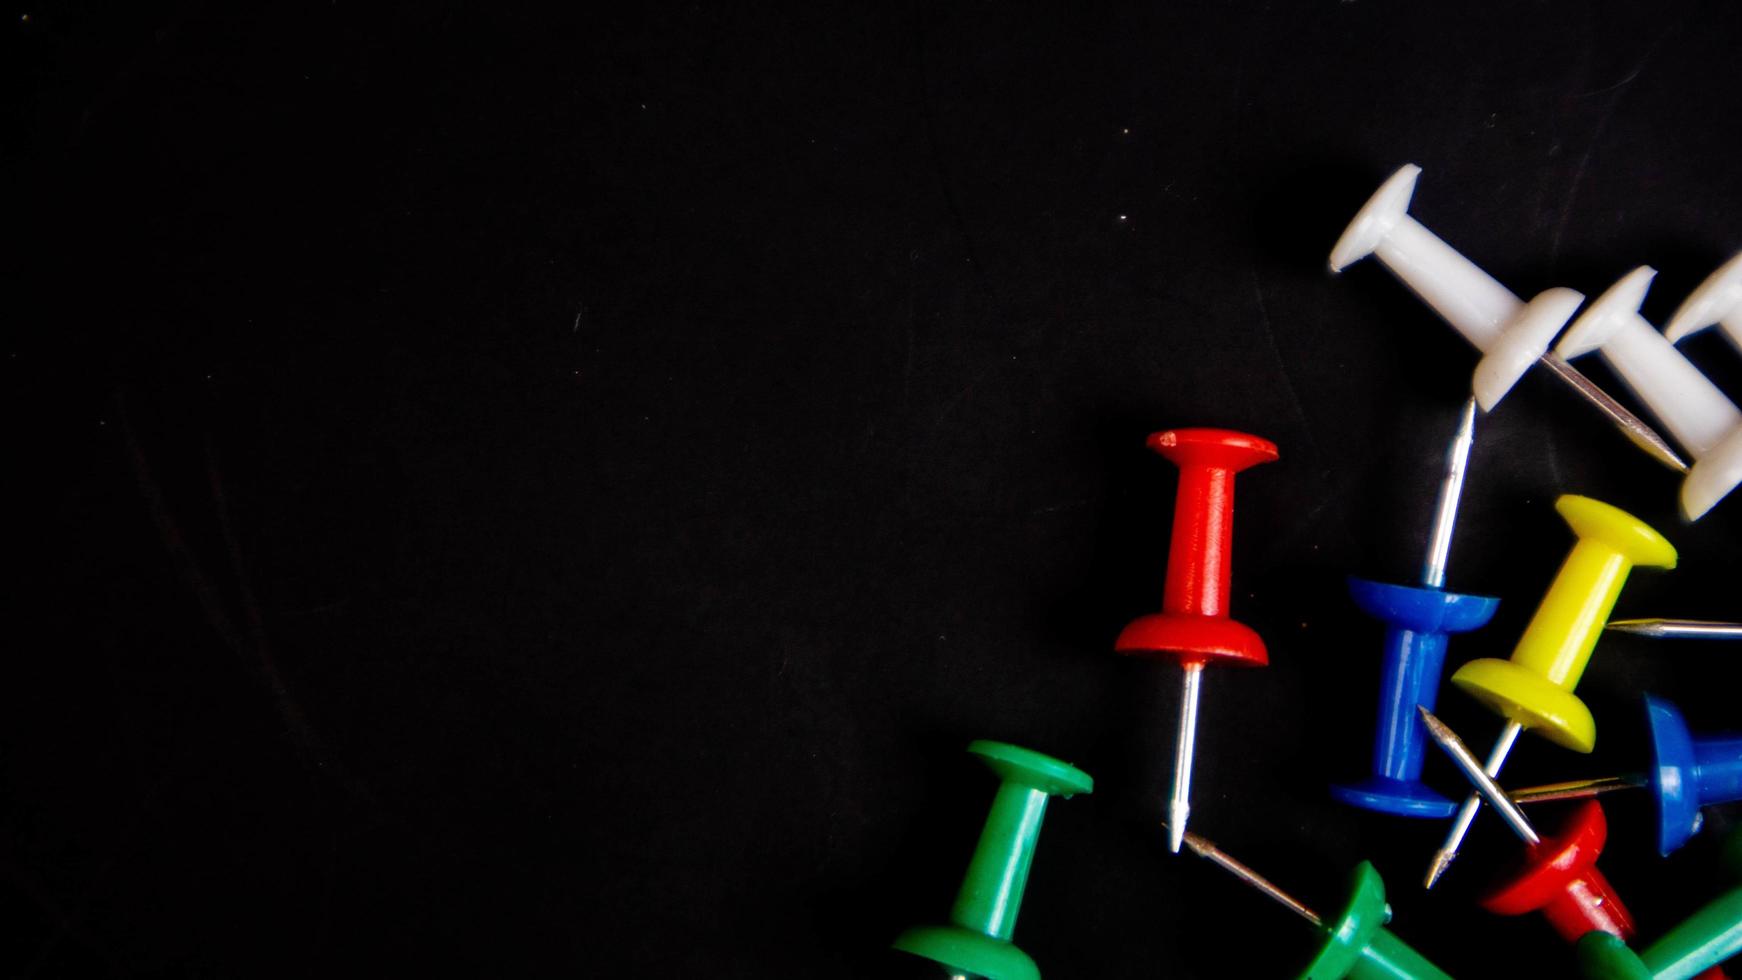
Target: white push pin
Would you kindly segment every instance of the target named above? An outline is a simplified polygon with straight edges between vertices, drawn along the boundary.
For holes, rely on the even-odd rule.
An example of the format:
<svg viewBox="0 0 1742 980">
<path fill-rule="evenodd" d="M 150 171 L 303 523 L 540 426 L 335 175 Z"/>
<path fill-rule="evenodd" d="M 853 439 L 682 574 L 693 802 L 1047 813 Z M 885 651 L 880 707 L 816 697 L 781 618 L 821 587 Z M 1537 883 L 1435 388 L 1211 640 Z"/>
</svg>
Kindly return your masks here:
<svg viewBox="0 0 1742 980">
<path fill-rule="evenodd" d="M 1673 343 L 1712 325 L 1721 325 L 1730 342 L 1742 350 L 1742 254 L 1738 254 L 1715 271 L 1682 303 L 1665 328 L 1665 335 Z"/>
<path fill-rule="evenodd" d="M 1493 408 L 1533 364 L 1542 363 L 1605 414 L 1628 438 L 1662 463 L 1683 472 L 1687 467 L 1661 437 L 1549 349 L 1551 342 L 1585 298 L 1578 292 L 1562 288 L 1547 289 L 1527 304 L 1406 212 L 1421 170 L 1410 163 L 1394 173 L 1357 214 L 1331 252 L 1330 267 L 1334 273 L 1371 253 L 1484 355 L 1471 381 L 1473 392 L 1484 412 Z"/>
<path fill-rule="evenodd" d="M 1689 521 L 1698 519 L 1742 481 L 1742 412 L 1637 311 L 1656 273 L 1651 267 L 1639 267 L 1620 280 L 1587 308 L 1561 338 L 1556 352 L 1569 359 L 1597 349 L 1695 460 L 1683 484 L 1680 496 L 1682 512 Z"/>
</svg>

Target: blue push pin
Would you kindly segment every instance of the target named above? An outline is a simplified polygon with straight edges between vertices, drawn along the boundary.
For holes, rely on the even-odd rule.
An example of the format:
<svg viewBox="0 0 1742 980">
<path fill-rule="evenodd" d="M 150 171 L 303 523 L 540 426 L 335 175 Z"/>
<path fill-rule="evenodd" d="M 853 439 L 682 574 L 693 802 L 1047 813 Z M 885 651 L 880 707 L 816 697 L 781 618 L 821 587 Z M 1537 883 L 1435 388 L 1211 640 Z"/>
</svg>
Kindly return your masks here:
<svg viewBox="0 0 1742 980">
<path fill-rule="evenodd" d="M 1693 737 L 1679 711 L 1667 700 L 1646 695 L 1644 702 L 1653 745 L 1652 767 L 1648 775 L 1659 813 L 1659 851 L 1665 857 L 1682 846 L 1699 830 L 1702 823 L 1701 808 L 1742 799 L 1742 735 Z"/>
<path fill-rule="evenodd" d="M 1379 694 L 1379 709 L 1371 776 L 1357 783 L 1331 786 L 1334 798 L 1355 806 L 1401 816 L 1443 819 L 1452 815 L 1457 805 L 1421 782 L 1425 751 L 1430 739 L 1416 707 L 1434 708 L 1450 634 L 1478 629 L 1494 616 L 1499 599 L 1444 591 L 1446 567 L 1458 503 L 1472 445 L 1476 401 L 1466 403 L 1448 455 L 1448 470 L 1442 483 L 1428 556 L 1419 587 L 1382 583 L 1351 577 L 1348 584 L 1354 603 L 1366 613 L 1386 624 Z"/>
<path fill-rule="evenodd" d="M 1644 704 L 1651 743 L 1650 769 L 1643 774 L 1571 781 L 1524 789 L 1510 794 L 1517 803 L 1532 803 L 1571 799 L 1635 787 L 1649 787 L 1655 799 L 1658 819 L 1658 848 L 1665 858 L 1688 842 L 1703 824 L 1702 807 L 1742 800 L 1742 733 L 1696 737 L 1690 731 L 1680 711 L 1667 699 L 1646 695 Z"/>
</svg>

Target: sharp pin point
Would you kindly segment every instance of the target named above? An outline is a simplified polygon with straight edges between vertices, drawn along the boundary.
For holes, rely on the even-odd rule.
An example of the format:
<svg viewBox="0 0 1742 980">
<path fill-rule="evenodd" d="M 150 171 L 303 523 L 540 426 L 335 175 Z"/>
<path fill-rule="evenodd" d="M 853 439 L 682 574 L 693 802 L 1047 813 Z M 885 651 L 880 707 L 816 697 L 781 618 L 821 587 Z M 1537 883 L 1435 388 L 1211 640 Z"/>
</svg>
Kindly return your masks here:
<svg viewBox="0 0 1742 980">
<path fill-rule="evenodd" d="M 1590 752 L 1596 740 L 1595 722 L 1588 708 L 1573 692 L 1588 665 L 1605 621 L 1634 566 L 1673 568 L 1678 558 L 1675 549 L 1662 535 L 1632 515 L 1592 498 L 1564 494 L 1554 505 L 1578 538 L 1514 649 L 1510 659 L 1482 658 L 1465 663 L 1452 676 L 1450 682 L 1508 719 L 1482 770 L 1489 778 L 1498 776 L 1509 752 L 1527 724 L 1540 736 L 1575 751 Z M 1481 795 L 1472 793 L 1461 808 L 1441 849 L 1455 853 L 1480 809 Z"/>
<path fill-rule="evenodd" d="M 1637 447 L 1668 468 L 1684 475 L 1689 472 L 1689 466 L 1677 453 L 1665 438 L 1630 411 L 1556 352 L 1550 352 L 1540 357 L 1540 362 L 1602 414 Z"/>
<path fill-rule="evenodd" d="M 1424 887 L 1430 889 L 1443 875 L 1457 856 L 1463 841 L 1480 809 L 1482 798 L 1478 792 L 1472 792 L 1463 802 L 1441 847 L 1436 853 L 1427 875 Z M 1484 772 L 1491 777 L 1497 775 L 1523 729 L 1522 723 L 1509 721 L 1497 739 L 1483 768 Z"/>
<path fill-rule="evenodd" d="M 1208 840 L 1194 833 L 1182 832 L 1170 825 L 1169 834 L 1181 834 L 1186 846 L 1195 854 L 1211 861 L 1234 875 L 1241 880 L 1307 920 L 1317 927 L 1323 928 L 1323 920 L 1316 912 Z"/>
<path fill-rule="evenodd" d="M 1742 639 L 1742 624 L 1729 622 L 1683 619 L 1653 618 L 1614 620 L 1607 624 L 1606 629 L 1614 632 L 1658 638 L 1697 639 L 1718 639 L 1725 640 Z"/>
<path fill-rule="evenodd" d="M 1392 917 L 1382 880 L 1371 862 L 1363 861 L 1355 868 L 1347 900 L 1334 920 L 1327 922 L 1310 908 L 1200 836 L 1185 834 L 1187 846 L 1306 920 L 1324 934 L 1323 945 L 1301 976 L 1330 978 L 1380 976 L 1421 980 L 1449 980 L 1446 974 L 1386 928 Z"/>
<path fill-rule="evenodd" d="M 1567 330 L 1555 351 L 1567 359 L 1597 350 L 1695 460 L 1682 484 L 1681 505 L 1686 519 L 1696 520 L 1742 482 L 1742 411 L 1668 340 L 1640 315 L 1639 309 L 1656 271 L 1643 265 L 1621 279 L 1589 306 Z"/>
<path fill-rule="evenodd" d="M 1462 488 L 1466 477 L 1469 457 L 1473 444 L 1477 403 L 1473 395 L 1463 406 L 1457 428 L 1447 454 L 1447 468 L 1440 487 L 1434 523 L 1431 531 L 1428 557 L 1423 570 L 1422 585 L 1432 588 L 1441 588 L 1445 585 L 1446 571 Z"/>
<path fill-rule="evenodd" d="M 1521 839 L 1534 846 L 1542 840 L 1519 808 L 1494 781 L 1460 738 L 1447 726 L 1425 708 L 1417 708 L 1434 741 L 1450 755 L 1458 767 L 1481 795 L 1501 816 Z"/>
<path fill-rule="evenodd" d="M 1432 889 L 1443 875 L 1456 855 L 1456 851 L 1450 851 L 1443 848 L 1435 853 L 1434 858 L 1423 880 L 1423 889 Z"/>
<path fill-rule="evenodd" d="M 1207 662 L 1262 666 L 1269 662 L 1265 645 L 1256 632 L 1227 615 L 1230 586 L 1229 561 L 1232 548 L 1234 475 L 1250 467 L 1277 459 L 1276 445 L 1255 436 L 1223 429 L 1181 429 L 1153 433 L 1147 440 L 1149 447 L 1179 467 L 1179 480 L 1161 612 L 1143 616 L 1127 625 L 1115 642 L 1116 653 L 1177 661 L 1182 670 L 1183 684 L 1175 747 L 1175 763 L 1168 807 L 1171 849 L 1177 854 L 1190 810 L 1190 794 L 1202 676 Z"/>
</svg>

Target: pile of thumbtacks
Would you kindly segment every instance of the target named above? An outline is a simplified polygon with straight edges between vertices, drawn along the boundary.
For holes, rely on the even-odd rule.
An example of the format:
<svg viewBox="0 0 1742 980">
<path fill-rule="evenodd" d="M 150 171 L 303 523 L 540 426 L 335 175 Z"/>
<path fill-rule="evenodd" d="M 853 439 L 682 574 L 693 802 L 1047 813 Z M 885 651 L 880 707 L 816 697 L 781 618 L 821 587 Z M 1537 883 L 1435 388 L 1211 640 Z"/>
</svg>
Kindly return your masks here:
<svg viewBox="0 0 1742 980">
<path fill-rule="evenodd" d="M 1537 912 L 1576 949 L 1569 961 L 1589 980 L 1667 980 L 1725 976 L 1716 965 L 1742 951 L 1742 885 L 1717 897 L 1668 933 L 1636 949 L 1632 916 L 1596 865 L 1607 831 L 1597 793 L 1629 787 L 1647 788 L 1657 803 L 1659 851 L 1667 857 L 1701 828 L 1701 807 L 1742 799 L 1742 736 L 1694 736 L 1672 703 L 1645 697 L 1652 756 L 1648 772 L 1507 792 L 1494 782 L 1517 738 L 1526 730 L 1577 753 L 1593 751 L 1595 719 L 1574 691 L 1604 628 L 1661 636 L 1742 637 L 1742 626 L 1686 620 L 1608 620 L 1632 567 L 1673 569 L 1677 551 L 1659 532 L 1620 509 L 1590 498 L 1564 494 L 1555 505 L 1577 539 L 1508 660 L 1477 658 L 1454 671 L 1450 682 L 1506 720 L 1485 762 L 1433 715 L 1449 635 L 1479 628 L 1495 614 L 1498 599 L 1445 591 L 1446 559 L 1478 410 L 1492 409 L 1533 364 L 1543 365 L 1594 404 L 1640 448 L 1686 475 L 1679 498 L 1685 518 L 1696 520 L 1742 482 L 1742 414 L 1673 344 L 1716 323 L 1742 348 L 1742 255 L 1716 271 L 1685 301 L 1661 334 L 1637 312 L 1655 270 L 1638 268 L 1593 302 L 1561 333 L 1585 300 L 1577 291 L 1554 287 L 1524 302 L 1406 213 L 1421 170 L 1411 164 L 1395 173 L 1357 214 L 1330 255 L 1333 272 L 1371 254 L 1483 353 L 1452 445 L 1419 585 L 1350 580 L 1353 602 L 1385 625 L 1377 730 L 1371 776 L 1331 790 L 1344 803 L 1397 816 L 1453 820 L 1426 876 L 1430 889 L 1449 866 L 1484 801 L 1500 815 L 1525 846 L 1517 869 L 1480 899 L 1485 909 L 1505 916 Z M 1229 615 L 1234 475 L 1278 457 L 1276 445 L 1256 436 L 1220 429 L 1179 429 L 1149 435 L 1148 446 L 1178 466 L 1179 481 L 1161 612 L 1140 617 L 1125 628 L 1114 644 L 1118 653 L 1176 661 L 1185 677 L 1167 827 L 1174 852 L 1183 845 L 1232 872 L 1311 922 L 1324 938 L 1302 978 L 1443 978 L 1447 975 L 1391 932 L 1382 881 L 1370 862 L 1358 865 L 1345 906 L 1333 920 L 1322 917 L 1187 828 L 1196 714 L 1206 664 L 1266 665 L 1262 638 Z M 933 960 L 952 977 L 1035 980 L 1040 970 L 1011 940 L 1047 801 L 1092 790 L 1092 778 L 1069 764 L 1023 747 L 980 740 L 969 746 L 1002 780 L 947 924 L 908 929 L 894 947 Z M 1597 350 L 1694 461 L 1690 466 L 1659 436 L 1567 363 Z M 1476 790 L 1459 807 L 1420 781 L 1428 740 L 1444 749 Z M 1584 800 L 1552 834 L 1539 833 L 1519 804 L 1566 799 Z M 1742 882 L 1742 829 L 1724 847 L 1729 870 Z"/>
</svg>

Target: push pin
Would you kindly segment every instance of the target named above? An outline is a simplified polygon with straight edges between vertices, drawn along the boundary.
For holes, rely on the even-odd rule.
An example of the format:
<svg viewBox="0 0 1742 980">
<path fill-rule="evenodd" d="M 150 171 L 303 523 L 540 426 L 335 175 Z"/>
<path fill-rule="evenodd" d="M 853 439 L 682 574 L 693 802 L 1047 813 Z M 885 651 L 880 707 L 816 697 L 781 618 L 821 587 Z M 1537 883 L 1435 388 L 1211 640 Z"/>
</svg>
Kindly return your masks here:
<svg viewBox="0 0 1742 980">
<path fill-rule="evenodd" d="M 1683 303 L 1672 316 L 1665 329 L 1665 337 L 1674 344 L 1694 333 L 1713 325 L 1720 325 L 1732 344 L 1742 350 L 1742 254 L 1738 254 L 1711 274 Z"/>
<path fill-rule="evenodd" d="M 1116 640 L 1115 649 L 1120 654 L 1178 661 L 1184 675 L 1172 789 L 1168 809 L 1171 851 L 1178 853 L 1187 821 L 1202 670 L 1210 662 L 1261 667 L 1268 663 L 1266 646 L 1255 631 L 1229 617 L 1235 475 L 1246 468 L 1278 459 L 1277 446 L 1259 437 L 1222 429 L 1180 429 L 1150 434 L 1148 446 L 1177 465 L 1180 471 L 1161 612 L 1140 617 L 1127 625 Z"/>
<path fill-rule="evenodd" d="M 1444 591 L 1446 568 L 1460 493 L 1472 444 L 1476 404 L 1474 398 L 1465 405 L 1450 451 L 1420 587 L 1382 583 L 1350 577 L 1350 592 L 1358 607 L 1386 624 L 1382 661 L 1378 722 L 1375 736 L 1372 775 L 1357 784 L 1332 786 L 1331 795 L 1345 803 L 1395 815 L 1435 818 L 1451 816 L 1455 804 L 1420 781 L 1427 735 L 1415 710 L 1418 705 L 1431 710 L 1435 705 L 1449 634 L 1477 629 L 1493 618 L 1498 599 Z"/>
<path fill-rule="evenodd" d="M 1516 804 L 1504 794 L 1456 734 L 1425 709 L 1421 713 L 1433 738 L 1451 757 L 1482 798 L 1489 802 L 1529 850 L 1524 867 L 1513 877 L 1478 901 L 1486 910 L 1507 916 L 1540 911 L 1558 934 L 1571 943 L 1590 931 L 1601 931 L 1627 939 L 1635 933 L 1632 916 L 1595 863 L 1606 840 L 1607 828 L 1601 805 L 1589 799 L 1577 809 L 1558 837 L 1546 840 L 1539 835 Z"/>
<path fill-rule="evenodd" d="M 1656 618 L 1613 620 L 1605 627 L 1609 631 L 1656 638 L 1737 640 L 1742 638 L 1742 624 L 1703 620 Z"/>
<path fill-rule="evenodd" d="M 1350 897 L 1335 922 L 1327 924 L 1317 913 L 1199 835 L 1186 832 L 1184 842 L 1196 854 L 1205 857 L 1307 920 L 1317 929 L 1327 934 L 1327 939 L 1305 971 L 1300 974 L 1301 980 L 1337 980 L 1347 977 L 1357 980 L 1450 980 L 1446 974 L 1386 928 L 1392 912 L 1385 900 L 1383 881 L 1371 863 L 1363 860 L 1355 869 L 1351 882 Z"/>
<path fill-rule="evenodd" d="M 1556 500 L 1556 509 L 1578 537 L 1507 662 L 1486 657 L 1466 663 L 1453 674 L 1450 681 L 1507 720 L 1483 767 L 1488 775 L 1497 777 L 1519 735 L 1527 728 L 1557 744 L 1584 754 L 1593 750 L 1596 734 L 1592 713 L 1573 692 L 1587 666 L 1602 629 L 1634 564 L 1672 569 L 1677 561 L 1674 547 L 1657 532 L 1628 513 L 1590 498 L 1566 494 Z M 1431 888 L 1454 858 L 1480 806 L 1482 796 L 1474 794 L 1465 800 L 1426 876 L 1425 886 Z"/>
<path fill-rule="evenodd" d="M 1333 273 L 1368 255 L 1373 255 L 1484 355 L 1473 377 L 1472 390 L 1484 411 L 1491 410 L 1532 364 L 1541 363 L 1603 413 L 1630 441 L 1665 465 L 1684 473 L 1687 467 L 1665 440 L 1562 358 L 1548 350 L 1555 335 L 1571 317 L 1585 297 L 1571 289 L 1553 288 L 1540 293 L 1528 304 L 1418 222 L 1407 212 L 1421 169 L 1410 163 L 1393 174 L 1358 212 L 1333 249 L 1329 264 Z"/>
<path fill-rule="evenodd" d="M 979 977 L 988 980 L 1040 980 L 1039 968 L 1011 940 L 1049 797 L 1091 793 L 1094 782 L 1089 775 L 1062 761 L 1028 749 L 995 741 L 979 740 L 968 745 L 969 753 L 979 756 L 1002 780 L 951 912 L 950 925 L 913 927 L 903 932 L 892 945 L 897 949 L 935 961 L 955 978 Z"/>
<path fill-rule="evenodd" d="M 1580 968 L 1586 980 L 1686 980 L 1708 970 L 1708 976 L 1723 976 L 1716 966 L 1742 952 L 1742 887 L 1736 887 L 1714 899 L 1636 955 L 1619 937 L 1592 932 L 1576 944 Z M 1723 864 L 1731 877 L 1742 878 L 1742 830 L 1737 830 L 1727 840 Z"/>
<path fill-rule="evenodd" d="M 1651 789 L 1658 817 L 1658 848 L 1663 857 L 1681 848 L 1702 827 L 1701 808 L 1742 800 L 1742 735 L 1693 736 L 1678 708 L 1666 699 L 1646 695 L 1644 702 L 1651 745 L 1650 769 L 1645 773 L 1560 783 L 1515 791 L 1509 794 L 1516 803 L 1531 803 L 1596 795 L 1614 790 L 1642 787 Z"/>
<path fill-rule="evenodd" d="M 1666 856 L 1683 845 L 1703 826 L 1702 807 L 1742 800 L 1742 734 L 1694 737 L 1679 710 L 1668 700 L 1648 696 L 1644 699 L 1654 752 L 1649 776 L 1658 814 L 1660 855 Z"/>
<path fill-rule="evenodd" d="M 1685 518 L 1695 521 L 1742 481 L 1742 414 L 1726 396 L 1637 312 L 1656 271 L 1642 266 L 1621 279 L 1586 309 L 1560 339 L 1556 352 L 1569 359 L 1597 349 L 1695 460 L 1683 483 L 1679 501 Z"/>
</svg>

